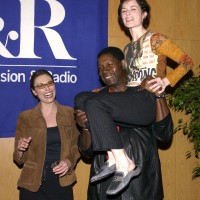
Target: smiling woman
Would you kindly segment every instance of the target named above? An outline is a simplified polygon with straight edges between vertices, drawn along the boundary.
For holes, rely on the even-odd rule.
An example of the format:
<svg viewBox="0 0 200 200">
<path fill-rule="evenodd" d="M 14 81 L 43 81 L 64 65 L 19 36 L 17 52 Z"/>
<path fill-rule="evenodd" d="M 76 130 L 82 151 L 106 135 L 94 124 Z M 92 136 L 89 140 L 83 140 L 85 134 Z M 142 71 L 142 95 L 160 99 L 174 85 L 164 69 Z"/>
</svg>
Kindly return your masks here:
<svg viewBox="0 0 200 200">
<path fill-rule="evenodd" d="M 74 118 L 74 110 L 69 107 L 61 105 L 55 100 L 56 94 L 56 88 L 53 80 L 53 76 L 46 70 L 38 70 L 32 74 L 30 81 L 30 87 L 33 94 L 39 101 L 38 105 L 34 108 L 20 113 L 16 127 L 15 146 L 13 157 L 17 164 L 22 165 L 21 175 L 18 181 L 18 185 L 20 189 L 20 200 L 30 199 L 29 200 L 39 199 L 43 200 L 48 199 L 63 199 L 67 196 L 69 200 L 73 200 L 73 194 L 72 185 L 76 180 L 74 169 L 75 166 L 79 157 L 79 154 L 77 146 L 77 142 L 78 132 Z"/>
<path fill-rule="evenodd" d="M 7 72 L 0 73 L 0 82 L 25 82 L 25 74 L 23 73 L 17 73 L 11 72 L 8 68 L 8 70 L 5 71 Z"/>
<path fill-rule="evenodd" d="M 127 72 L 128 76 L 128 85 L 131 86 L 139 85 L 144 78 L 149 75 L 154 77 L 155 79 L 150 81 L 149 83 L 154 83 L 151 88 L 157 89 L 161 86 L 160 94 L 165 91 L 166 87 L 169 86 L 174 87 L 179 80 L 194 66 L 193 62 L 189 56 L 182 50 L 170 39 L 166 35 L 148 30 L 149 24 L 150 24 L 151 8 L 149 4 L 146 0 L 121 0 L 118 9 L 118 19 L 120 23 L 124 30 L 129 31 L 132 41 L 126 45 L 124 49 L 125 59 L 125 68 Z M 178 64 L 177 65 L 176 69 L 170 73 L 166 75 L 167 59 L 168 58 Z"/>
</svg>

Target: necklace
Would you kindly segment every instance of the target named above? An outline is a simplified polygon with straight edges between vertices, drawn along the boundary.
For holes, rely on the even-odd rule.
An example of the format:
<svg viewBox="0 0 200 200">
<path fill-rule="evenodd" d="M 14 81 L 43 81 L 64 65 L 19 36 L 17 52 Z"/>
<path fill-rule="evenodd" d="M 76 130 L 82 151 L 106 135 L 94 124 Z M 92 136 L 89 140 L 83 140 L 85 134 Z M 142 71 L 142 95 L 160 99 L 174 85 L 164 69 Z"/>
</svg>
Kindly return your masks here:
<svg viewBox="0 0 200 200">
<path fill-rule="evenodd" d="M 132 42 L 133 46 L 132 44 L 132 48 L 133 58 L 135 59 L 140 58 L 142 55 L 142 48 L 144 40 L 146 36 L 149 32 L 148 30 L 147 32 L 142 35 L 139 39 L 134 42 Z"/>
<path fill-rule="evenodd" d="M 132 48 L 133 58 L 136 58 L 138 54 L 138 41 L 134 41 L 136 42 L 133 42 Z"/>
</svg>

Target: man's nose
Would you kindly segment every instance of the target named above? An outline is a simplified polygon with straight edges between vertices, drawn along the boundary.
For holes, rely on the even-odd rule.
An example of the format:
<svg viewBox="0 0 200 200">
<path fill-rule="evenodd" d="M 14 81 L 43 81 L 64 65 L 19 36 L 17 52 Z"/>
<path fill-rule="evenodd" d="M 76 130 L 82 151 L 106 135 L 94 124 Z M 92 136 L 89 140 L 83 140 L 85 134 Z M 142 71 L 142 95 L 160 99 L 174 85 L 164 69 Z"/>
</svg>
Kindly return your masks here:
<svg viewBox="0 0 200 200">
<path fill-rule="evenodd" d="M 108 71 L 110 68 L 107 66 L 103 66 L 103 71 Z"/>
</svg>

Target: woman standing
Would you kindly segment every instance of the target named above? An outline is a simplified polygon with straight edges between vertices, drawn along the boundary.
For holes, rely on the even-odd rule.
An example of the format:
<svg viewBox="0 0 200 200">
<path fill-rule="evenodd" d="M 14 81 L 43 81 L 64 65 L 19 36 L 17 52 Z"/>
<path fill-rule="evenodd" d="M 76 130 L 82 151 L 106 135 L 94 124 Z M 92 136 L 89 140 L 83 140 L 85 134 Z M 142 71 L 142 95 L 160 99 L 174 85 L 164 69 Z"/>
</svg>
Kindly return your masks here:
<svg viewBox="0 0 200 200">
<path fill-rule="evenodd" d="M 30 80 L 30 87 L 33 94 L 39 101 L 38 105 L 34 108 L 20 113 L 17 124 L 15 140 L 15 148 L 13 156 L 14 159 L 17 164 L 22 166 L 22 171 L 18 183 L 20 191 L 20 200 L 53 200 L 57 199 L 62 200 L 73 200 L 73 195 L 72 184 L 76 181 L 76 177 L 74 171 L 75 166 L 79 157 L 79 152 L 77 146 L 78 133 L 74 119 L 74 110 L 69 107 L 61 105 L 55 100 L 56 94 L 56 90 L 52 75 L 47 70 L 37 70 L 32 76 Z"/>
<path fill-rule="evenodd" d="M 164 92 L 165 88 L 169 85 L 173 87 L 194 65 L 190 57 L 173 43 L 168 37 L 162 34 L 152 32 L 147 29 L 149 25 L 150 21 L 150 6 L 146 0 L 121 0 L 118 10 L 118 14 L 119 20 L 122 26 L 129 31 L 132 38 L 131 42 L 125 46 L 124 52 L 125 56 L 125 66 L 128 76 L 128 86 L 136 86 L 140 84 L 142 79 L 149 75 L 157 78 L 149 82 L 151 83 L 156 81 L 156 83 L 152 86 L 155 90 L 162 86 L 160 93 Z M 174 71 L 166 75 L 166 59 L 167 57 L 179 64 Z"/>
</svg>

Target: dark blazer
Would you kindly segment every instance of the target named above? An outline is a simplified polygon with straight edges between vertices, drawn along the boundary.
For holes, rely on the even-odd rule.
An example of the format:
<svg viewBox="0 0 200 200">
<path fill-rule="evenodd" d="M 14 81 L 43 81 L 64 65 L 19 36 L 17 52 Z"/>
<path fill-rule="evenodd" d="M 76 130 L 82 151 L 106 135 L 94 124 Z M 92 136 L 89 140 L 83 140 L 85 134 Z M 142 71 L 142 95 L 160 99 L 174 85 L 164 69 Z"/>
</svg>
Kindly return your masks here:
<svg viewBox="0 0 200 200">
<path fill-rule="evenodd" d="M 40 103 L 34 108 L 20 113 L 18 120 L 16 129 L 15 146 L 13 158 L 18 164 L 23 166 L 20 177 L 18 181 L 18 186 L 22 187 L 34 192 L 38 190 L 41 183 L 42 173 L 44 164 L 46 148 L 46 139 L 47 129 L 45 120 L 41 114 Z M 78 137 L 79 133 L 76 127 L 76 124 L 74 118 L 74 110 L 69 107 L 61 105 L 57 102 L 57 114 L 56 118 L 60 135 L 61 143 L 61 151 L 60 160 L 65 159 L 69 159 L 72 164 L 70 171 L 65 175 L 59 179 L 61 186 L 66 186 L 71 184 L 75 182 L 76 178 L 74 168 L 80 156 L 78 149 L 77 142 Z M 17 151 L 17 144 L 18 140 L 22 137 L 28 137 L 31 136 L 32 138 L 28 151 L 26 151 L 21 160 L 18 156 Z"/>
</svg>

